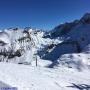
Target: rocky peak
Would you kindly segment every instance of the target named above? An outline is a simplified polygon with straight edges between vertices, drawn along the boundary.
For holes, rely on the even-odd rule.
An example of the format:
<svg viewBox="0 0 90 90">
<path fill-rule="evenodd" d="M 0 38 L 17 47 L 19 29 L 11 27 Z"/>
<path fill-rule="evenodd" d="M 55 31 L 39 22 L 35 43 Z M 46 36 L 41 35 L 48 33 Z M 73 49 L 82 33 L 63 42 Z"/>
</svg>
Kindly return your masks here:
<svg viewBox="0 0 90 90">
<path fill-rule="evenodd" d="M 82 24 L 90 24 L 90 13 L 86 13 L 80 20 L 82 22 L 84 23 Z"/>
</svg>

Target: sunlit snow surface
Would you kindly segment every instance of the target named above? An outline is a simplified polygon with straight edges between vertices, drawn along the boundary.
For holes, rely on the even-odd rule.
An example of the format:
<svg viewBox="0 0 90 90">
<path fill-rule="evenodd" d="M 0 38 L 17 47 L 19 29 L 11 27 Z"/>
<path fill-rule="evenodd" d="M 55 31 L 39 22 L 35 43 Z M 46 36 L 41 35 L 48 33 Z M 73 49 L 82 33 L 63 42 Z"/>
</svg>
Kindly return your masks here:
<svg viewBox="0 0 90 90">
<path fill-rule="evenodd" d="M 73 22 L 63 24 L 57 27 L 52 31 L 48 33 L 40 30 L 36 31 L 38 30 L 29 29 L 25 31 L 25 29 L 5 29 L 4 31 L 0 32 L 0 55 L 1 53 L 0 60 L 0 86 L 3 86 L 8 87 L 6 86 L 16 87 L 20 90 L 90 90 L 90 15 L 86 14 L 84 17 L 77 21 L 77 20 Z M 7 58 L 10 56 L 2 52 L 6 49 L 7 49 L 8 52 L 13 51 L 14 54 L 10 53 L 7 53 L 12 56 L 15 55 L 15 52 L 19 50 L 24 50 L 21 52 L 21 56 L 17 55 L 11 58 Z M 37 68 L 36 65 L 36 60 L 37 62 Z"/>
<path fill-rule="evenodd" d="M 1 81 L 8 84 L 13 87 L 17 87 L 18 89 L 19 90 L 79 90 L 76 88 L 69 87 L 73 85 L 72 83 L 77 84 L 83 84 L 90 85 L 90 72 L 87 70 L 82 71 L 84 72 L 78 72 L 77 70 L 69 69 L 62 67 L 64 68 L 58 68 L 52 69 L 41 67 L 34 67 L 30 66 L 20 65 L 9 63 L 0 63 L 0 81 Z"/>
</svg>

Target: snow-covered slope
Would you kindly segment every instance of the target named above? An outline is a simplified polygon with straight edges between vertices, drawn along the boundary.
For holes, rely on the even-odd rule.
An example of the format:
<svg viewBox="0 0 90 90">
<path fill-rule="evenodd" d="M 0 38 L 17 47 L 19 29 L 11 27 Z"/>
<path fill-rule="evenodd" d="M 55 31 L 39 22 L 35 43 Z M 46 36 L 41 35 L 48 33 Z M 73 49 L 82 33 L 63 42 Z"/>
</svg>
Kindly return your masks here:
<svg viewBox="0 0 90 90">
<path fill-rule="evenodd" d="M 45 32 L 40 30 L 34 30 L 30 28 L 25 29 L 15 28 L 11 28 L 9 29 L 5 29 L 5 30 L 0 32 L 0 41 L 1 41 L 0 45 L 1 43 L 0 48 L 0 59 L 1 57 L 0 61 L 11 62 L 22 64 L 30 64 L 34 62 L 32 61 L 35 61 L 37 57 L 39 58 L 38 54 L 37 56 L 38 51 L 42 49 L 48 45 L 52 44 L 53 42 L 55 43 L 59 43 L 58 40 L 54 40 L 53 38 L 53 40 L 49 38 L 44 38 Z M 49 62 L 48 60 L 47 62 Z"/>
<path fill-rule="evenodd" d="M 79 20 L 75 20 L 75 21 L 71 23 L 67 23 L 60 25 L 54 29 L 55 30 L 50 31 L 48 35 L 50 35 L 51 38 L 58 39 L 61 41 L 60 43 L 56 44 L 53 45 L 53 49 L 51 49 L 49 50 L 48 48 L 43 51 L 46 52 L 42 55 L 42 59 L 49 60 L 51 60 L 53 62 L 50 66 L 50 67 L 57 66 L 59 64 L 61 64 L 62 66 L 62 64 L 71 68 L 72 67 L 74 68 L 73 66 L 77 66 L 75 67 L 76 69 L 78 65 L 79 67 L 80 65 L 77 64 L 84 64 L 87 65 L 87 68 L 90 64 L 90 60 L 85 58 L 85 57 L 89 58 L 88 54 L 89 55 L 88 53 L 87 55 L 87 51 L 89 54 L 90 46 L 89 48 L 90 44 L 90 14 L 88 13 L 86 14 Z M 78 52 L 80 56 L 79 58 L 78 56 Z M 82 67 L 83 65 L 80 66 Z M 75 57 L 74 55 L 75 53 Z M 63 58 L 64 56 L 64 60 Z M 84 63 L 83 61 L 84 59 Z M 73 57 L 70 57 L 71 56 Z M 63 62 L 65 63 L 62 63 Z"/>
<path fill-rule="evenodd" d="M 22 64 L 31 64 L 36 61 L 35 60 L 39 59 L 38 61 L 42 60 L 44 63 L 44 60 L 48 62 L 47 60 L 48 60 L 53 63 L 49 66 L 51 67 L 56 66 L 56 65 L 61 63 L 58 63 L 61 61 L 62 63 L 63 56 L 66 60 L 68 59 L 66 55 L 71 56 L 68 54 L 72 54 L 72 56 L 75 60 L 75 58 L 73 54 L 76 54 L 78 58 L 78 54 L 76 53 L 81 53 L 81 61 L 82 59 L 82 53 L 84 53 L 86 57 L 88 57 L 86 53 L 88 52 L 89 54 L 90 36 L 90 14 L 88 13 L 87 13 L 79 20 L 75 20 L 74 22 L 68 23 L 63 24 L 56 27 L 51 31 L 49 32 L 42 31 L 37 29 L 33 29 L 29 27 L 22 29 L 18 28 L 14 28 L 6 29 L 5 30 L 0 32 L 0 39 L 1 43 L 0 48 L 1 46 L 0 51 L 1 59 L 0 61 L 12 62 Z M 70 56 L 69 60 L 73 62 L 73 61 Z M 74 64 L 76 64 L 75 61 Z M 69 63 L 68 60 L 67 62 Z M 89 65 L 88 63 L 87 65 Z M 79 58 L 78 59 L 79 61 Z"/>
<path fill-rule="evenodd" d="M 79 72 L 76 70 L 69 69 L 64 67 L 62 68 L 57 69 L 56 67 L 56 69 L 52 69 L 40 67 L 33 67 L 22 65 L 6 63 L 0 63 L 0 66 L 3 68 L 0 68 L 0 81 L 1 81 L 7 84 L 12 87 L 17 87 L 18 89 L 19 90 L 78 90 L 79 88 L 80 87 L 86 90 L 87 90 L 88 86 L 89 88 L 90 90 L 90 72 L 86 70 L 82 71 L 84 72 Z M 82 90 L 81 88 L 80 90 Z"/>
<path fill-rule="evenodd" d="M 16 87 L 20 90 L 78 90 L 76 89 L 85 90 L 83 89 L 88 90 L 90 89 L 90 75 L 89 71 L 90 67 L 90 13 L 86 13 L 80 20 L 75 20 L 74 22 L 62 24 L 56 27 L 51 31 L 47 32 L 40 30 L 27 27 L 23 29 L 17 28 L 11 28 L 0 31 L 0 80 L 0 84 L 4 86 L 4 85 L 7 86 Z"/>
</svg>

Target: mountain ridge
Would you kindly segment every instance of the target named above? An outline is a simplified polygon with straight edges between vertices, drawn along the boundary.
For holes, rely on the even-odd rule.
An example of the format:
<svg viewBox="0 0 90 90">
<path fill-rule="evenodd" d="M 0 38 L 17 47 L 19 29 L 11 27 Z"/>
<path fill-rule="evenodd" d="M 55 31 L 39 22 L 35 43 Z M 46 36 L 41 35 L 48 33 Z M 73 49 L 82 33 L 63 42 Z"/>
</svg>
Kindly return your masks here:
<svg viewBox="0 0 90 90">
<path fill-rule="evenodd" d="M 49 67 L 53 67 L 62 64 L 62 60 L 67 59 L 67 55 L 70 56 L 72 53 L 73 61 L 69 56 L 69 58 L 70 60 L 65 62 L 64 64 L 68 63 L 68 67 L 70 67 L 74 68 L 74 66 L 80 66 L 77 64 L 82 63 L 84 64 L 82 60 L 82 53 L 85 53 L 86 57 L 88 57 L 89 58 L 86 53 L 87 51 L 89 54 L 90 37 L 89 38 L 90 18 L 90 14 L 88 13 L 86 13 L 80 20 L 76 20 L 70 23 L 68 23 L 62 24 L 56 27 L 51 31 L 47 32 L 37 29 L 33 30 L 31 27 L 27 27 L 23 29 L 15 28 L 11 28 L 3 30 L 5 31 L 0 32 L 0 55 L 1 57 L 0 61 L 11 62 L 12 62 L 20 64 L 28 64 L 32 65 L 38 57 L 38 61 L 41 62 L 40 60 L 42 60 L 44 62 L 46 61 L 51 63 L 53 63 L 49 65 Z M 79 60 L 78 53 L 79 55 L 80 54 L 81 59 L 80 63 Z M 74 56 L 78 56 L 77 57 L 78 60 L 76 61 L 73 59 L 77 58 Z M 87 62 L 86 66 L 89 67 L 88 63 Z M 74 62 L 71 64 L 71 61 Z M 64 59 L 62 58 L 65 57 Z M 75 53 L 76 55 L 74 55 Z M 82 64 L 81 66 L 83 66 Z"/>
</svg>

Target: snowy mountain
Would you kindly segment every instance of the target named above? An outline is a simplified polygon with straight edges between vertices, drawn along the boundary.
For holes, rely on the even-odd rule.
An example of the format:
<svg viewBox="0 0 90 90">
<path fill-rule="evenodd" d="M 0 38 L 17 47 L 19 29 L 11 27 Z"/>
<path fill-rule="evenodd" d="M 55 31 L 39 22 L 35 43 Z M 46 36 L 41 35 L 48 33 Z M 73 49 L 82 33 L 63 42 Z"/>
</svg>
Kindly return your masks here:
<svg viewBox="0 0 90 90">
<path fill-rule="evenodd" d="M 32 27 L 27 27 L 23 29 L 17 28 L 13 28 L 5 29 L 5 30 L 0 32 L 0 54 L 1 58 L 0 61 L 11 62 L 22 64 L 30 64 L 35 63 L 35 61 L 37 58 L 39 62 L 43 61 L 44 62 L 49 62 L 53 63 L 49 65 L 49 67 L 53 67 L 58 65 L 62 66 L 61 65 L 65 64 L 65 66 L 67 66 L 71 68 L 73 68 L 73 66 L 77 68 L 77 64 L 81 64 L 80 63 L 84 64 L 85 61 L 83 63 L 82 56 L 82 52 L 88 59 L 90 40 L 89 41 L 90 37 L 89 33 L 90 25 L 90 14 L 88 13 L 86 13 L 80 20 L 76 20 L 70 23 L 68 23 L 62 24 L 56 27 L 51 31 L 50 32 L 46 32 L 41 30 L 35 29 L 30 28 Z M 89 61 L 90 60 L 86 60 L 86 62 L 88 61 L 88 63 L 86 65 L 88 68 L 89 64 Z M 77 55 L 72 55 L 75 54 Z M 79 58 L 78 56 L 79 53 Z M 70 65 L 73 64 L 75 65 Z M 87 53 L 88 51 L 88 55 Z M 68 59 L 69 57 L 69 61 Z M 67 60 L 64 60 L 65 59 Z"/>
<path fill-rule="evenodd" d="M 39 55 L 38 57 L 37 52 L 45 47 L 50 44 L 54 42 L 53 41 L 56 43 L 57 43 L 57 39 L 56 41 L 54 40 L 49 39 L 51 38 L 44 38 L 44 36 L 45 32 L 40 30 L 34 30 L 30 28 L 28 28 L 28 27 L 24 29 L 16 28 L 5 29 L 5 30 L 0 32 L 0 59 L 1 57 L 0 61 L 8 62 L 12 62 L 20 64 L 30 64 L 34 62 L 35 62 L 37 56 L 38 59 L 39 57 Z M 48 60 L 47 62 L 49 62 Z"/>
<path fill-rule="evenodd" d="M 66 24 L 61 24 L 57 26 L 51 31 L 50 30 L 51 38 L 52 38 L 64 36 L 71 31 L 76 27 L 80 25 L 83 25 L 81 26 L 85 25 L 90 24 L 90 13 L 86 13 L 80 20 L 76 20 L 72 22 L 67 23 L 69 22 L 64 23 Z"/>
<path fill-rule="evenodd" d="M 86 65 L 85 66 L 89 67 L 90 65 L 89 61 L 90 63 L 89 56 L 88 57 L 89 53 L 90 47 L 89 49 L 90 41 L 90 14 L 88 13 L 84 15 L 81 19 L 76 21 L 76 19 L 74 22 L 70 23 L 66 23 L 62 25 L 57 26 L 55 29 L 49 32 L 50 33 L 50 37 L 53 38 L 57 39 L 55 38 L 57 38 L 63 42 L 56 44 L 58 45 L 54 45 L 54 49 L 50 52 L 46 53 L 43 57 L 43 59 L 51 60 L 53 62 L 52 65 L 49 66 L 51 67 L 55 66 L 59 64 L 60 65 L 64 65 L 64 63 L 66 67 L 67 66 L 71 68 L 76 66 L 77 69 L 77 66 L 80 66 L 79 64 L 84 64 L 82 65 L 81 66 Z M 84 60 L 84 63 L 83 60 L 84 56 L 83 58 L 82 55 L 83 53 L 84 55 L 85 56 L 89 59 Z M 72 55 L 75 54 L 77 55 Z M 87 53 L 88 51 L 88 55 Z M 64 56 L 64 60 L 63 58 Z M 88 63 L 85 63 L 86 62 Z"/>
<path fill-rule="evenodd" d="M 67 23 L 56 26 L 54 29 L 48 32 L 43 31 L 38 29 L 32 29 L 31 27 L 27 27 L 23 29 L 19 28 L 11 28 L 3 30 L 0 31 L 0 67 L 1 65 L 0 72 L 0 80 L 0 84 L 1 86 L 6 85 L 4 86 L 10 85 L 18 88 L 18 90 L 78 90 L 76 89 L 84 90 L 82 89 L 89 90 L 90 88 L 90 77 L 89 73 L 90 65 L 90 14 L 86 13 L 80 20 L 76 20 L 72 22 Z M 7 84 L 3 84 L 2 82 L 6 83 Z M 45 89 L 42 88 L 45 87 Z"/>
</svg>

